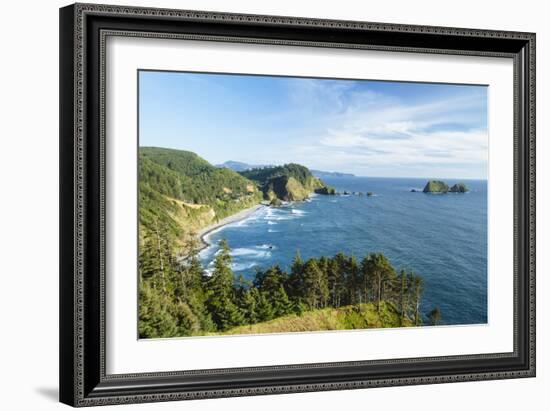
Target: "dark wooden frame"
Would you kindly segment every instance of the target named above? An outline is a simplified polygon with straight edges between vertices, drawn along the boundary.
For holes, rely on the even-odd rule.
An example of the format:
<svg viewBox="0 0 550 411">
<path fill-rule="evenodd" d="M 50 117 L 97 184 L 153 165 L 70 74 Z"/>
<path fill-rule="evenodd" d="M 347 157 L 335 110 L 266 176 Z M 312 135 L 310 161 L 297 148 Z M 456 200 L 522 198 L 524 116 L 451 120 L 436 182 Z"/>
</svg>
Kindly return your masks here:
<svg viewBox="0 0 550 411">
<path fill-rule="evenodd" d="M 60 337 L 60 401 L 72 405 L 79 406 L 344 389 L 385 386 L 526 377 L 535 376 L 535 34 L 528 33 L 297 18 L 82 4 L 76 4 L 60 9 Z M 105 231 L 104 186 L 104 122 L 105 38 L 111 35 L 193 39 L 274 44 L 503 57 L 514 59 L 514 181 L 510 182 L 514 189 L 514 239 L 514 352 L 463 356 L 346 362 L 196 371 L 192 370 L 128 375 L 109 375 L 105 374 L 104 235 Z"/>
</svg>

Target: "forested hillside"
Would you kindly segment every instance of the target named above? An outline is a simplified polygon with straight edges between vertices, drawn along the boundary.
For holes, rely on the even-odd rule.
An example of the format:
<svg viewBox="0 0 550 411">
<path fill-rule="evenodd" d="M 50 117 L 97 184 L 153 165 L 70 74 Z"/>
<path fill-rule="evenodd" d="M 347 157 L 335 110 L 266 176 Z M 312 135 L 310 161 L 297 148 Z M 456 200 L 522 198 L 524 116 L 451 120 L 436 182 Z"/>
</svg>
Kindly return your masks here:
<svg viewBox="0 0 550 411">
<path fill-rule="evenodd" d="M 186 151 L 148 147 L 144 147 L 140 149 L 139 168 L 139 199 L 140 241 L 147 241 L 148 237 L 163 237 L 163 241 L 172 249 L 185 246 L 186 242 L 193 240 L 196 232 L 202 228 L 238 211 L 253 206 L 261 201 L 262 196 L 254 183 L 232 170 L 214 167 L 194 153 Z"/>
<path fill-rule="evenodd" d="M 251 180 L 256 181 L 266 200 L 271 201 L 277 200 L 290 201 L 298 201 L 306 199 L 311 193 L 330 194 L 334 194 L 335 190 L 325 184 L 311 173 L 309 169 L 301 165 L 292 163 L 281 166 L 258 168 L 240 172 L 240 174 Z"/>
<path fill-rule="evenodd" d="M 296 164 L 250 170 L 238 173 L 228 168 L 216 167 L 192 152 L 172 149 L 151 147 L 141 147 L 139 151 L 139 205 L 140 239 L 142 243 L 151 238 L 155 241 L 161 241 L 172 250 L 179 249 L 181 254 L 186 254 L 191 243 L 198 241 L 196 234 L 202 229 L 242 210 L 252 207 L 266 199 L 276 206 L 282 201 L 300 201 L 306 199 L 311 193 L 334 194 L 334 190 L 312 175 L 306 167 Z"/>
</svg>

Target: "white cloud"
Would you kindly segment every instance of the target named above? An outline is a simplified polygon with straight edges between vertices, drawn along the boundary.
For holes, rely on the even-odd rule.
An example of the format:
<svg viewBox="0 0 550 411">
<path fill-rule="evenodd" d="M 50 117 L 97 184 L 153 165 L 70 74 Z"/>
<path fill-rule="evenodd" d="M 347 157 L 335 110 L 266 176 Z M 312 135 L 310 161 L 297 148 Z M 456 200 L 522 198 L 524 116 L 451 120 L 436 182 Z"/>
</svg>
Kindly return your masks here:
<svg viewBox="0 0 550 411">
<path fill-rule="evenodd" d="M 313 138 L 307 139 L 308 144 L 297 147 L 296 154 L 311 164 L 328 167 L 334 170 L 355 170 L 366 175 L 374 175 L 391 169 L 397 175 L 407 175 L 412 172 L 425 175 L 457 173 L 468 177 L 475 172 L 484 178 L 488 152 L 488 134 L 481 117 L 485 103 L 479 96 L 463 96 L 443 98 L 425 103 L 407 104 L 379 93 L 342 90 L 332 86 L 324 88 L 316 81 L 314 90 L 301 89 L 299 95 L 305 105 L 307 98 L 323 96 L 319 101 L 332 101 L 338 109 L 327 112 L 323 118 L 324 129 L 314 139 L 317 143 L 311 145 Z"/>
</svg>

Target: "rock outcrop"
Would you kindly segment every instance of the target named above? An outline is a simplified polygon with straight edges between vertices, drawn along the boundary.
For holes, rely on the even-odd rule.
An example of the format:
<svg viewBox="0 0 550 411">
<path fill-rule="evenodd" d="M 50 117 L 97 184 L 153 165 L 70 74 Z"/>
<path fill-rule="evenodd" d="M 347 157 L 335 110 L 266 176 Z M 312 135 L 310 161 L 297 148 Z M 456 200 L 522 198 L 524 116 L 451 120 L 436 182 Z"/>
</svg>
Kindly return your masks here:
<svg viewBox="0 0 550 411">
<path fill-rule="evenodd" d="M 435 180 L 430 180 L 432 181 L 428 181 L 423 190 L 424 193 L 447 193 L 449 190 L 449 186 L 445 183 L 443 181 Z"/>
<path fill-rule="evenodd" d="M 449 191 L 455 193 L 465 193 L 469 191 L 468 187 L 463 183 L 462 182 L 460 183 L 454 184 L 450 189 Z"/>
<path fill-rule="evenodd" d="M 469 191 L 469 188 L 465 184 L 461 182 L 456 184 L 449 188 L 449 187 L 445 182 L 437 180 L 428 181 L 423 190 L 424 193 L 446 193 L 450 192 L 455 193 L 465 193 Z M 414 189 L 410 192 L 417 192 Z"/>
</svg>

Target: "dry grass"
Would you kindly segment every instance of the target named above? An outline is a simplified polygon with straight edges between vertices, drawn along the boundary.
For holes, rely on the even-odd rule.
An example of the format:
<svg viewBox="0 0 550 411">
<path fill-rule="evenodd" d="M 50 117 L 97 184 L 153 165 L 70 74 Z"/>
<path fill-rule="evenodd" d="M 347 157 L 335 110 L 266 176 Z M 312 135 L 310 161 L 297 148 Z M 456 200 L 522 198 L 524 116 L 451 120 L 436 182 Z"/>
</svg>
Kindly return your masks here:
<svg viewBox="0 0 550 411">
<path fill-rule="evenodd" d="M 388 303 L 382 302 L 381 306 L 380 315 L 377 311 L 375 304 L 371 303 L 354 306 L 349 306 L 338 308 L 329 308 L 306 312 L 301 315 L 290 315 L 265 322 L 252 325 L 240 326 L 216 335 L 254 334 L 300 332 L 376 328 L 387 328 L 407 326 L 413 325 L 408 319 L 402 322 L 396 308 L 392 304 Z"/>
</svg>

